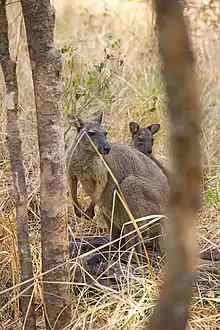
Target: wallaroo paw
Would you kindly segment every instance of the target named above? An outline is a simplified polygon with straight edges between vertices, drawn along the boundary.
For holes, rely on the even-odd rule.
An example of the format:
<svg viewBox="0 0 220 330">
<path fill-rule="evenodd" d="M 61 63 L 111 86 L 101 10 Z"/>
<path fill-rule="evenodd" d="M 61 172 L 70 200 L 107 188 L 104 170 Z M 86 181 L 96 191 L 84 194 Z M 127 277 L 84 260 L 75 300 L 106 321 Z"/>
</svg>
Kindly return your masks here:
<svg viewBox="0 0 220 330">
<path fill-rule="evenodd" d="M 89 209 L 86 209 L 84 217 L 88 220 L 90 220 L 94 218 L 95 214 L 94 209 L 87 208 Z"/>
<path fill-rule="evenodd" d="M 74 210 L 77 217 L 82 217 L 83 213 L 80 209 L 81 208 L 74 207 Z"/>
</svg>

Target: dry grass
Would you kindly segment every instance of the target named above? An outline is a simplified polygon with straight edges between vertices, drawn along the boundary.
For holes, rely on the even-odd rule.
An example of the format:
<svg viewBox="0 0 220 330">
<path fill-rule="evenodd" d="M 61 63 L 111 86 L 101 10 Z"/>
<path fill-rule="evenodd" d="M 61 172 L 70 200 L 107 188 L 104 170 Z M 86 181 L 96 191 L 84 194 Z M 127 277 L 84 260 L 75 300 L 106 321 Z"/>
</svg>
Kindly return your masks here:
<svg viewBox="0 0 220 330">
<path fill-rule="evenodd" d="M 152 24 L 153 19 L 150 6 L 142 3 L 122 2 L 110 0 L 105 2 L 95 0 L 84 1 L 54 0 L 57 11 L 56 44 L 60 49 L 68 46 L 71 50 L 64 53 L 63 87 L 64 91 L 63 104 L 65 114 L 72 109 L 85 116 L 102 109 L 105 114 L 105 124 L 109 132 L 109 139 L 125 143 L 129 142 L 128 124 L 130 120 L 135 120 L 144 125 L 156 122 L 161 123 L 161 129 L 156 139 L 154 149 L 157 154 L 168 156 L 169 148 L 169 123 L 164 103 L 164 92 L 160 78 L 158 57 Z M 198 77 L 201 87 L 201 105 L 203 112 L 202 148 L 203 154 L 204 177 L 203 192 L 204 201 L 198 221 L 198 240 L 201 248 L 205 249 L 212 245 L 220 247 L 220 231 L 219 227 L 220 215 L 220 133 L 220 81 L 219 77 L 220 65 L 220 34 L 198 21 L 193 20 L 192 29 L 192 36 L 198 63 Z M 152 281 L 151 277 L 135 276 L 129 269 L 120 271 L 124 274 L 122 286 L 113 288 L 105 287 L 98 283 L 94 284 L 95 290 L 91 291 L 89 285 L 78 285 L 78 291 L 73 293 L 73 302 L 74 312 L 71 329 L 134 329 L 141 328 L 143 317 L 149 314 L 158 294 L 159 280 Z M 35 269 L 35 274 L 39 275 L 41 263 L 38 232 L 39 222 L 39 172 L 36 123 L 31 76 L 23 23 L 19 4 L 12 1 L 8 6 L 10 25 L 11 50 L 13 58 L 18 58 L 18 75 L 20 94 L 20 119 L 23 142 L 24 157 L 28 187 L 31 240 Z M 5 141 L 6 133 L 5 110 L 0 113 L 0 287 L 0 308 L 8 303 L 5 309 L 0 309 L 0 319 L 4 329 L 18 329 L 18 305 L 18 301 L 11 303 L 11 298 L 16 296 L 16 289 L 1 294 L 1 292 L 18 283 L 18 271 L 14 221 L 15 217 L 12 201 L 12 184 L 8 154 Z M 220 271 L 215 274 L 200 272 L 201 282 L 195 288 L 191 310 L 190 329 L 219 329 L 220 319 Z M 75 218 L 72 212 L 71 200 L 68 209 L 70 224 L 73 233 L 80 236 L 85 233 L 104 234 L 106 229 L 98 215 L 92 224 Z M 91 85 L 84 86 L 87 94 L 76 100 L 76 89 L 88 83 L 88 71 L 93 71 L 93 64 L 100 65 L 104 58 L 104 47 L 114 52 L 115 58 L 107 61 L 107 66 L 100 75 L 96 73 Z M 39 283 L 35 289 L 38 300 L 39 329 L 43 329 L 41 306 L 41 293 Z M 0 105 L 4 108 L 4 92 L 2 75 L 0 78 Z M 115 69 L 121 53 L 126 55 L 123 66 Z M 100 80 L 105 82 L 107 78 L 108 88 L 102 87 L 100 92 Z M 119 44 L 112 48 L 110 44 L 120 39 Z M 76 76 L 85 80 L 77 83 Z M 74 260 L 71 264 L 73 270 L 76 264 Z M 86 202 L 85 197 L 81 196 L 82 202 Z"/>
</svg>

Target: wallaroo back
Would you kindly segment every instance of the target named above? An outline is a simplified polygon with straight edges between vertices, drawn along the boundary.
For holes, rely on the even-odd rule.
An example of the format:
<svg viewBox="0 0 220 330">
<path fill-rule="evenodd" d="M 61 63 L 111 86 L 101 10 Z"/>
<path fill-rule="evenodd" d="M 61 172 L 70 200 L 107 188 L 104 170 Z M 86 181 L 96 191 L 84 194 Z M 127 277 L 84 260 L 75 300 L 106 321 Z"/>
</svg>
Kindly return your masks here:
<svg viewBox="0 0 220 330">
<path fill-rule="evenodd" d="M 100 114 L 89 121 L 75 120 L 69 117 L 70 122 L 77 128 L 77 134 L 74 142 L 67 152 L 67 170 L 69 185 L 75 208 L 76 214 L 80 214 L 81 210 L 77 197 L 77 181 L 80 181 L 84 190 L 90 197 L 91 201 L 85 213 L 89 217 L 94 217 L 94 206 L 97 202 L 101 214 L 110 229 L 112 227 L 112 240 L 119 238 L 123 228 L 123 233 L 131 233 L 134 229 L 133 224 L 129 222 L 129 218 L 120 200 L 116 196 L 114 212 L 113 223 L 111 223 L 114 194 L 117 187 L 108 171 L 106 166 L 94 146 L 94 144 L 113 173 L 117 181 L 127 203 L 135 219 L 144 217 L 155 214 L 165 214 L 169 192 L 169 185 L 166 177 L 154 162 L 139 151 L 127 146 L 115 143 L 108 143 L 106 131 L 101 125 L 102 119 L 102 114 Z M 159 223 L 142 232 L 143 236 L 148 235 L 155 238 L 155 249 L 162 251 L 161 236 L 162 227 Z M 142 252 L 136 232 L 121 241 L 127 247 L 135 247 L 137 252 Z M 138 223 L 141 226 L 146 225 L 150 220 L 144 220 Z"/>
<path fill-rule="evenodd" d="M 158 132 L 160 128 L 160 124 L 153 124 L 149 126 L 141 128 L 138 123 L 134 122 L 130 122 L 129 126 L 131 134 L 132 142 L 131 144 L 133 147 L 149 157 L 155 162 L 166 176 L 169 180 L 170 176 L 170 173 L 156 157 L 152 155 L 152 151 L 154 140 L 154 135 Z"/>
</svg>

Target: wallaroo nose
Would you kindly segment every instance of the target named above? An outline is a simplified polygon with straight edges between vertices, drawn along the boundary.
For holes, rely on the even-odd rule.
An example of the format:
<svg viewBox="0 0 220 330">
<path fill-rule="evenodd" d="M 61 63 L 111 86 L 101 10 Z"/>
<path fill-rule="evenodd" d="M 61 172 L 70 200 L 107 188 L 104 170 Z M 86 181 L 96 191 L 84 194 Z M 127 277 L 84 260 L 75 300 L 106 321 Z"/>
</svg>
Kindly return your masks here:
<svg viewBox="0 0 220 330">
<path fill-rule="evenodd" d="M 152 152 L 152 149 L 148 149 L 147 152 L 149 154 L 153 153 Z"/>
<path fill-rule="evenodd" d="M 108 154 L 110 152 L 111 148 L 108 144 L 107 146 L 106 146 L 103 148 L 104 154 Z"/>
</svg>

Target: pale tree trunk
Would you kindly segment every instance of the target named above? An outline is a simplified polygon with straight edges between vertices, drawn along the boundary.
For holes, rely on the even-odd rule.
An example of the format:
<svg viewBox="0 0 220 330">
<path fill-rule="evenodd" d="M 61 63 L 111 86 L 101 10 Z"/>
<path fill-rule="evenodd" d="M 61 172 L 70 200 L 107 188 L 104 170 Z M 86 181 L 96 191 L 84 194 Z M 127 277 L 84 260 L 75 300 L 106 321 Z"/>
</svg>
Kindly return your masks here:
<svg viewBox="0 0 220 330">
<path fill-rule="evenodd" d="M 170 204 L 171 217 L 170 221 L 171 231 L 169 238 L 168 268 L 161 294 L 149 325 L 149 330 L 160 330 L 164 329 L 175 330 L 185 330 L 188 318 L 188 311 L 196 266 L 196 235 L 195 231 L 197 215 L 200 199 L 200 178 L 201 174 L 200 163 L 200 146 L 199 142 L 200 126 L 200 116 L 199 101 L 196 77 L 193 66 L 194 61 L 186 25 L 184 20 L 183 13 L 180 3 L 176 0 L 156 0 L 157 30 L 158 30 L 159 48 L 161 56 L 163 68 L 163 75 L 166 87 L 166 91 L 168 99 L 168 109 L 172 125 L 171 134 L 171 147 L 173 162 L 173 177 L 171 177 L 171 197 Z"/>
<path fill-rule="evenodd" d="M 60 52 L 54 48 L 54 35 L 55 13 L 53 8 L 50 4 L 49 0 L 21 0 L 25 24 L 34 88 L 37 119 L 41 179 L 40 186 L 41 218 L 42 268 L 43 266 L 43 273 L 56 267 L 63 264 L 63 266 L 51 271 L 43 276 L 43 285 L 46 325 L 46 329 L 62 329 L 70 320 L 71 315 L 70 294 L 68 252 L 68 241 L 66 207 L 66 189 L 65 170 L 64 147 L 63 117 L 60 104 L 61 90 L 61 74 L 62 64 Z M 60 282 L 58 283 L 48 283 L 48 281 L 53 282 Z"/>
<path fill-rule="evenodd" d="M 27 212 L 27 190 L 25 176 L 25 171 L 23 163 L 22 150 L 22 143 L 20 135 L 18 112 L 18 89 L 16 71 L 16 63 L 12 60 L 10 56 L 8 34 L 8 24 L 5 5 L 6 1 L 2 0 L 0 2 L 0 62 L 4 77 L 6 88 L 7 127 L 7 141 L 10 159 L 11 169 L 13 177 L 14 191 L 14 201 L 16 209 L 16 230 L 20 269 L 20 283 L 32 278 L 33 278 L 32 259 L 28 233 Z M 26 320 L 25 324 L 23 323 L 23 329 L 33 330 L 36 329 L 35 308 L 33 290 L 33 285 L 31 288 L 27 289 L 20 299 L 22 316 L 23 320 Z M 29 281 L 28 284 L 22 285 L 20 289 L 22 291 L 32 284 Z"/>
</svg>

